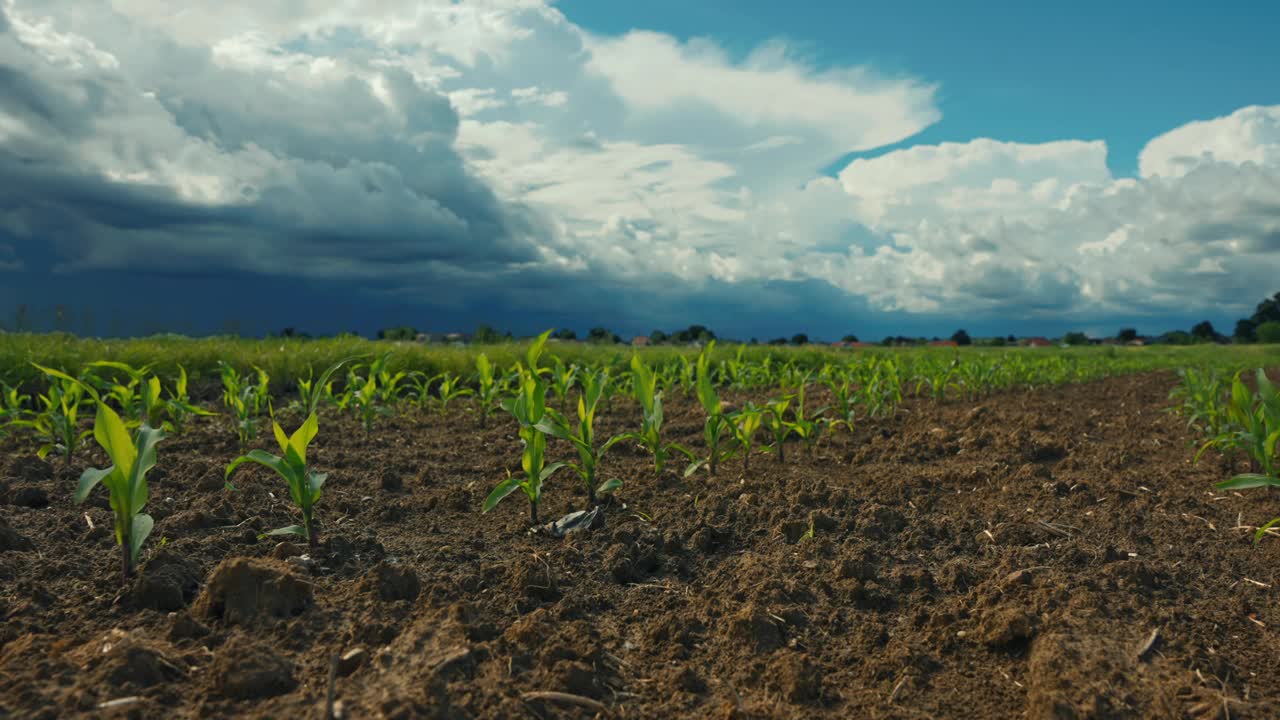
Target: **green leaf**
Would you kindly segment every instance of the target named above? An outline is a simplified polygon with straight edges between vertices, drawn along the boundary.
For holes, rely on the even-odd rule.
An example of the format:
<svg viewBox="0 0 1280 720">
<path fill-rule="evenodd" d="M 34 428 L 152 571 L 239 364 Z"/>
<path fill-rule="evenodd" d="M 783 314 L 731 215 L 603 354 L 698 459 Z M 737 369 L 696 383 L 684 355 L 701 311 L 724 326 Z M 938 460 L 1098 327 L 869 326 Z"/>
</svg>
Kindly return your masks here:
<svg viewBox="0 0 1280 720">
<path fill-rule="evenodd" d="M 1254 473 L 1247 473 L 1237 475 L 1226 481 L 1216 483 L 1215 488 L 1222 490 L 1239 490 L 1266 487 L 1280 487 L 1280 478 L 1271 477 L 1266 475 Z"/>
<path fill-rule="evenodd" d="M 273 420 L 272 423 L 272 430 L 277 443 L 282 453 L 287 453 L 290 446 L 290 442 L 288 437 L 279 423 Z"/>
<path fill-rule="evenodd" d="M 270 468 L 287 480 L 291 478 L 284 460 L 261 450 L 256 449 L 243 456 L 236 458 L 227 467 L 224 478 L 229 480 L 238 467 L 244 463 L 251 462 Z"/>
<path fill-rule="evenodd" d="M 95 487 L 106 477 L 115 471 L 115 466 L 104 469 L 89 468 L 82 473 L 74 498 L 76 503 L 80 504 L 86 499 L 94 487 Z"/>
<path fill-rule="evenodd" d="M 318 420 L 316 415 L 313 411 L 308 417 L 301 426 L 288 441 L 289 446 L 295 450 L 303 465 L 306 463 L 306 454 L 308 446 L 318 433 Z"/>
<path fill-rule="evenodd" d="M 154 524 L 153 518 L 146 514 L 137 514 L 133 516 L 129 537 L 130 545 L 129 551 L 133 564 L 137 562 L 142 544 L 152 531 Z"/>
<path fill-rule="evenodd" d="M 1255 533 L 1253 541 L 1255 545 L 1259 544 L 1262 538 L 1266 535 L 1268 530 L 1280 524 L 1280 517 L 1271 520 L 1259 528 Z"/>
<path fill-rule="evenodd" d="M 623 481 L 619 479 L 615 478 L 602 483 L 596 490 L 596 495 L 607 495 L 619 490 L 623 487 Z"/>
<path fill-rule="evenodd" d="M 566 463 L 562 462 L 558 462 L 547 465 L 542 469 L 541 478 L 544 480 L 550 477 L 556 472 L 566 466 Z"/>
<path fill-rule="evenodd" d="M 501 501 L 522 485 L 519 480 L 513 477 L 508 477 L 507 479 L 498 484 L 485 500 L 482 509 L 482 513 L 487 513 Z"/>
<path fill-rule="evenodd" d="M 99 402 L 93 432 L 96 440 L 110 457 L 114 465 L 127 475 L 131 474 L 137 458 L 137 449 L 124 423 L 116 412 L 105 404 Z"/>
<path fill-rule="evenodd" d="M 313 473 L 308 474 L 308 487 L 311 493 L 311 500 L 313 503 L 320 498 L 322 488 L 327 478 L 327 473 Z"/>
<path fill-rule="evenodd" d="M 292 535 L 304 538 L 306 538 L 306 533 L 305 528 L 299 525 L 292 525 L 284 527 L 278 528 L 270 531 L 265 534 L 267 536 L 275 536 Z"/>
</svg>

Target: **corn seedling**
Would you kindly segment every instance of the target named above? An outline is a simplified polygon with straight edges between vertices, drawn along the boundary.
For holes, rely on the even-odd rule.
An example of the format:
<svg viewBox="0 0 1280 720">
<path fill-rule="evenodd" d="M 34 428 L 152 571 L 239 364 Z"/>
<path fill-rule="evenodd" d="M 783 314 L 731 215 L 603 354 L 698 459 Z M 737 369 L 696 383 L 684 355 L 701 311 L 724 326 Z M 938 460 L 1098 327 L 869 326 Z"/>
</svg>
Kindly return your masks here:
<svg viewBox="0 0 1280 720">
<path fill-rule="evenodd" d="M 770 401 L 766 403 L 763 419 L 763 425 L 772 437 L 773 442 L 767 449 L 775 454 L 778 463 L 782 463 L 785 459 L 785 442 L 793 432 L 791 424 L 786 421 L 786 413 L 793 398 L 790 396 Z"/>
<path fill-rule="evenodd" d="M 190 399 L 188 389 L 188 376 L 184 367 L 178 365 L 179 374 L 173 387 L 167 391 L 169 396 L 163 401 L 163 408 L 169 419 L 159 426 L 165 431 L 180 434 L 185 431 L 186 424 L 191 416 L 211 416 L 215 414 L 193 404 Z"/>
<path fill-rule="evenodd" d="M 524 374 L 517 396 L 503 400 L 502 407 L 519 422 L 519 436 L 523 445 L 521 463 L 523 474 L 520 478 L 510 475 L 496 486 L 483 503 L 482 512 L 487 512 L 517 489 L 522 490 L 529 501 L 531 523 L 536 524 L 538 520 L 538 508 L 541 500 L 543 483 L 565 464 L 561 463 L 545 464 L 546 435 L 540 427 L 546 413 L 546 386 L 541 377 L 530 370 Z M 536 356 L 529 358 L 532 365 L 536 360 Z"/>
<path fill-rule="evenodd" d="M 548 435 L 570 442 L 578 452 L 579 463 L 567 463 L 579 476 L 582 481 L 588 497 L 588 509 L 596 503 L 597 494 L 609 494 L 622 486 L 621 480 L 612 479 L 597 487 L 597 468 L 602 457 L 614 444 L 626 436 L 614 436 L 598 448 L 595 447 L 594 424 L 595 416 L 604 388 L 608 382 L 608 370 L 602 370 L 597 373 L 586 373 L 583 377 L 582 392 L 578 398 L 576 423 L 572 423 L 554 409 L 548 408 L 542 420 L 536 424 L 537 429 Z"/>
<path fill-rule="evenodd" d="M 1173 409 L 1186 418 L 1187 426 L 1196 430 L 1210 437 L 1218 437 L 1226 431 L 1228 419 L 1224 399 L 1228 392 L 1228 388 L 1219 374 L 1213 370 L 1203 371 L 1192 368 L 1179 369 L 1180 384 L 1170 392 L 1170 399 L 1180 400 L 1180 405 Z"/>
<path fill-rule="evenodd" d="M 67 465 L 84 439 L 90 436 L 92 431 L 79 431 L 79 414 L 82 404 L 88 402 L 86 395 L 97 401 L 97 393 L 92 387 L 62 372 L 33 364 L 48 377 L 49 385 L 46 392 L 37 396 L 38 406 L 31 419 L 14 421 L 11 425 L 32 430 L 42 444 L 37 451 L 37 456 L 42 459 L 57 451 Z"/>
<path fill-rule="evenodd" d="M 756 434 L 763 423 L 766 410 L 748 402 L 743 408 L 729 416 L 733 426 L 734 437 L 742 454 L 744 472 L 749 471 L 749 462 Z"/>
<path fill-rule="evenodd" d="M 314 523 L 314 508 L 321 495 L 327 475 L 310 471 L 307 464 L 307 448 L 318 433 L 318 418 L 313 412 L 292 436 L 287 436 L 279 424 L 272 420 L 273 433 L 282 453 L 279 457 L 262 450 L 253 450 L 235 460 L 226 468 L 225 479 L 228 484 L 236 471 L 241 465 L 251 462 L 272 469 L 286 481 L 292 500 L 302 514 L 302 525 L 291 525 L 271 531 L 268 535 L 292 535 L 305 538 L 313 549 L 317 543 L 317 533 Z"/>
<path fill-rule="evenodd" d="M 625 434 L 627 438 L 636 441 L 653 455 L 654 460 L 655 474 L 661 475 L 667 459 L 675 452 L 683 455 L 692 461 L 696 461 L 696 457 L 692 452 L 678 444 L 664 442 L 662 438 L 662 427 L 664 419 L 662 395 L 656 386 L 656 376 L 638 355 L 632 355 L 631 370 L 632 392 L 642 410 L 642 426 L 639 432 Z"/>
<path fill-rule="evenodd" d="M 501 390 L 499 384 L 495 379 L 494 369 L 488 358 L 484 353 L 480 353 L 476 359 L 477 377 L 477 389 L 476 394 L 479 417 L 479 424 L 481 428 L 485 428 Z"/>
<path fill-rule="evenodd" d="M 350 403 L 366 432 L 372 432 L 374 421 L 378 415 L 390 415 L 390 410 L 381 404 L 383 395 L 379 390 L 378 373 L 371 371 L 362 378 L 358 371 L 360 366 L 355 366 L 348 372 L 347 385 L 353 392 Z"/>
<path fill-rule="evenodd" d="M 398 404 L 401 398 L 401 384 L 407 377 L 407 373 L 403 371 L 392 372 L 386 369 L 391 353 L 383 354 L 373 361 L 369 368 L 369 376 L 376 380 L 377 401 L 383 406 L 389 408 Z"/>
<path fill-rule="evenodd" d="M 559 357 L 553 356 L 553 362 L 550 375 L 550 390 L 559 401 L 562 410 L 566 409 L 571 390 L 575 386 L 579 369 L 576 365 L 564 363 Z"/>
<path fill-rule="evenodd" d="M 106 404 L 99 402 L 92 434 L 111 460 L 112 465 L 104 469 L 91 468 L 83 471 L 75 495 L 76 503 L 82 503 L 99 483 L 110 492 L 110 505 L 113 511 L 116 540 L 122 551 L 122 573 L 125 580 L 133 576 L 142 545 L 153 528 L 153 518 L 142 512 L 148 500 L 148 488 L 145 475 L 156 463 L 155 445 L 164 437 L 162 431 L 143 425 L 132 436 L 118 414 Z"/>
<path fill-rule="evenodd" d="M 242 376 L 231 366 L 225 363 L 219 363 L 220 376 L 223 387 L 223 404 L 232 413 L 240 446 L 243 450 L 256 436 L 256 421 L 269 402 L 269 377 L 265 370 L 255 367 L 257 383 L 252 383 L 248 376 Z"/>
<path fill-rule="evenodd" d="M 1256 374 L 1257 391 L 1251 394 L 1237 373 L 1233 383 L 1231 395 L 1227 405 L 1227 414 L 1237 428 L 1209 441 L 1206 446 L 1229 447 L 1244 450 L 1251 459 L 1254 472 L 1240 474 L 1215 486 L 1221 490 L 1236 490 L 1280 486 L 1280 464 L 1277 459 L 1277 445 L 1280 441 L 1280 392 L 1260 368 Z"/>
<path fill-rule="evenodd" d="M 796 402 L 793 408 L 793 420 L 787 424 L 793 434 L 800 438 L 805 447 L 806 454 L 811 455 L 821 437 L 822 427 L 822 417 L 826 411 L 826 407 L 820 408 L 811 415 L 806 415 L 806 387 L 803 383 L 797 390 L 795 398 Z"/>
<path fill-rule="evenodd" d="M 721 401 L 713 383 L 710 362 L 710 356 L 715 343 L 711 340 L 698 356 L 695 373 L 697 397 L 707 416 L 704 426 L 704 437 L 708 450 L 707 458 L 695 461 L 688 466 L 685 472 L 686 477 L 691 475 L 701 467 L 706 466 L 710 475 L 715 475 L 720 461 L 730 456 L 734 448 L 725 446 L 733 431 L 732 424 L 724 414 Z"/>
<path fill-rule="evenodd" d="M 829 374 L 825 381 L 833 398 L 833 405 L 829 408 L 833 415 L 823 418 L 833 432 L 838 427 L 843 426 L 852 434 L 856 416 L 856 396 L 852 390 L 850 380 L 846 377 L 837 378 Z"/>
<path fill-rule="evenodd" d="M 20 394 L 17 387 L 13 387 L 0 382 L 0 430 L 23 419 L 29 411 L 28 406 L 32 397 L 25 394 Z"/>
<path fill-rule="evenodd" d="M 437 377 L 440 381 L 436 388 L 436 392 L 432 400 L 437 410 L 441 414 L 447 413 L 448 406 L 453 400 L 473 394 L 473 390 L 462 385 L 462 378 L 446 371 Z"/>
<path fill-rule="evenodd" d="M 342 366 L 357 359 L 355 357 L 341 360 L 325 369 L 317 379 L 309 368 L 307 380 L 298 380 L 299 399 L 297 405 L 303 417 L 318 414 L 321 404 L 331 393 L 332 378 Z"/>
</svg>

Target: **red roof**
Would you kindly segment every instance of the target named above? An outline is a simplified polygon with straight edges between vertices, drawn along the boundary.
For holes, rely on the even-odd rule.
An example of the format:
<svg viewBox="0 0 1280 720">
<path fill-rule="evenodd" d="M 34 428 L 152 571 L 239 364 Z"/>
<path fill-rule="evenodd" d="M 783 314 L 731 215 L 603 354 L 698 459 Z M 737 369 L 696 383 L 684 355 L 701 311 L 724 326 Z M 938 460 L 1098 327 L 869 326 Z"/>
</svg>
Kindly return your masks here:
<svg viewBox="0 0 1280 720">
<path fill-rule="evenodd" d="M 929 342 L 929 346 L 934 347 L 958 347 L 958 345 L 955 341 L 949 340 L 937 340 Z"/>
</svg>

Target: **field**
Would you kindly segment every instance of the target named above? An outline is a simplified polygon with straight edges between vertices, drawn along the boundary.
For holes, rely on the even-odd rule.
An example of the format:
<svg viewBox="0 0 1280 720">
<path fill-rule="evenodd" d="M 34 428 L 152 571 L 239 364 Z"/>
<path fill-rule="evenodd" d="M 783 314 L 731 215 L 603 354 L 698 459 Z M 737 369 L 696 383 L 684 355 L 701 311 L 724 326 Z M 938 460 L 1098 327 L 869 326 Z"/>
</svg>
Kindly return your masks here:
<svg viewBox="0 0 1280 720">
<path fill-rule="evenodd" d="M 149 340 L 110 343 L 44 336 L 6 336 L 0 344 L 0 377 L 11 390 L 0 461 L 0 718 L 141 717 L 751 718 L 1116 717 L 1264 718 L 1280 716 L 1280 669 L 1275 662 L 1279 539 L 1256 531 L 1280 513 L 1274 491 L 1214 488 L 1237 473 L 1268 473 L 1270 459 L 1245 452 L 1230 399 L 1232 372 L 1280 365 L 1280 347 L 881 351 L 716 347 L 699 366 L 697 349 L 626 350 L 550 343 L 539 356 L 524 345 L 445 349 L 358 341 Z M 529 449 L 545 443 L 545 461 L 585 462 L 574 446 L 528 415 L 539 393 L 578 430 L 575 408 L 606 368 L 590 448 L 627 433 L 602 456 L 592 483 L 601 511 L 592 525 L 560 538 L 530 531 L 530 502 L 521 488 L 482 513 L 495 485 L 541 472 Z M 92 437 L 73 438 L 104 421 L 100 407 L 167 431 L 157 447 L 145 510 L 155 523 L 125 581 L 106 487 L 75 497 L 84 473 L 113 463 Z M 244 465 L 225 483 L 227 465 L 248 448 L 280 453 L 267 412 L 291 434 L 307 417 L 298 383 L 353 355 L 314 396 L 320 430 L 305 456 L 305 466 L 326 474 L 311 536 L 266 534 L 304 519 L 284 480 L 263 466 Z M 592 505 L 574 467 L 547 478 L 538 507 L 539 525 Z M 37 400 L 56 388 L 77 407 L 71 451 L 33 426 L 60 415 Z M 1268 385 L 1247 372 L 1240 403 L 1268 423 Z M 481 428 L 477 351 L 495 365 L 491 414 Z M 144 400 L 149 375 L 90 362 L 153 363 L 164 402 Z M 177 390 L 178 365 L 191 376 L 187 394 Z M 1228 438 L 1192 462 L 1208 437 Z M 45 375 L 33 361 L 80 381 Z M 657 473 L 653 449 L 671 455 Z"/>
</svg>

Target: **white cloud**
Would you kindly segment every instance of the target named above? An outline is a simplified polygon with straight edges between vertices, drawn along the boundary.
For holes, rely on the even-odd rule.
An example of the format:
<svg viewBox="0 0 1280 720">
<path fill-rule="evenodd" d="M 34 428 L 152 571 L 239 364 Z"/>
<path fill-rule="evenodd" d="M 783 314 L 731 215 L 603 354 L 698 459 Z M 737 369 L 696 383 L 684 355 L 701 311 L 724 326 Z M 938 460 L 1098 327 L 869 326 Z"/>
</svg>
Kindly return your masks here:
<svg viewBox="0 0 1280 720">
<path fill-rule="evenodd" d="M 1140 175 L 1145 178 L 1161 177 L 1181 177 L 1200 165 L 1215 162 L 1237 165 L 1248 163 L 1271 167 L 1280 166 L 1280 106 L 1251 106 L 1240 109 L 1225 117 L 1188 123 L 1154 139 L 1143 149 L 1139 157 Z"/>
<path fill-rule="evenodd" d="M 783 43 L 769 43 L 739 60 L 710 38 L 684 41 L 646 30 L 605 38 L 581 30 L 552 5 L 537 0 L 419 1 L 300 0 L 288 4 L 194 0 L 176 10 L 157 0 L 120 0 L 88 5 L 70 0 L 1 0 L 12 29 L 0 32 L 0 64 L 21 70 L 40 103 L 0 95 L 0 150 L 42 160 L 41 171 L 0 201 L 0 229 L 20 238 L 53 237 L 68 270 L 146 262 L 388 281 L 404 294 L 435 292 L 437 277 L 460 283 L 548 274 L 582 283 L 677 281 L 688 288 L 817 279 L 875 307 L 925 313 L 1161 312 L 1248 299 L 1280 272 L 1280 107 L 1257 107 L 1173 129 L 1143 149 L 1139 178 L 1112 178 L 1103 141 L 1067 139 L 1031 145 L 989 139 L 911 147 L 853 161 L 833 179 L 817 175 L 838 156 L 903 141 L 940 119 L 933 83 L 853 67 L 819 68 L 798 58 Z M 85 213 L 76 221 L 37 208 L 72 179 L 79 189 L 60 201 Z M 157 205 L 135 221 L 112 209 L 125 201 Z M 0 267 L 20 261 L 0 253 Z"/>
</svg>

